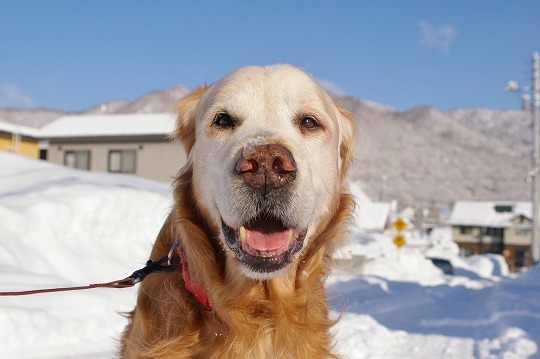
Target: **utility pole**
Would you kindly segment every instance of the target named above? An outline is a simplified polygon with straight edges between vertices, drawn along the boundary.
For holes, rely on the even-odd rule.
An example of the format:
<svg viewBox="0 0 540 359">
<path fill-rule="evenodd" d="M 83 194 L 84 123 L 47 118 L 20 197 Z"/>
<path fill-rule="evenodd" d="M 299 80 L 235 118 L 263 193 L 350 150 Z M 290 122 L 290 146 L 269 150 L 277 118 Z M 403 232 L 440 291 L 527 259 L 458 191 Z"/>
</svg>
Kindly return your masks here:
<svg viewBox="0 0 540 359">
<path fill-rule="evenodd" d="M 533 134 L 533 155 L 532 172 L 533 176 L 532 181 L 532 200 L 533 212 L 532 210 L 533 220 L 531 254 L 533 264 L 540 262 L 540 247 L 539 242 L 540 238 L 539 221 L 540 183 L 539 179 L 540 163 L 540 121 L 539 117 L 540 97 L 540 66 L 539 53 L 534 51 L 533 56 L 532 91 L 532 108 Z"/>
<path fill-rule="evenodd" d="M 532 204 L 532 223 L 531 264 L 535 264 L 540 262 L 540 232 L 539 219 L 540 213 L 539 209 L 540 195 L 540 120 L 539 116 L 540 98 L 540 57 L 538 52 L 534 52 L 532 58 L 532 84 L 531 88 L 520 88 L 517 82 L 513 81 L 508 82 L 507 91 L 512 92 L 531 91 L 532 95 L 531 113 L 532 115 L 532 168 L 528 178 L 531 178 L 532 188 L 532 194 L 531 198 Z M 529 101 L 529 97 L 524 95 L 522 101 L 522 105 L 528 107 Z"/>
</svg>

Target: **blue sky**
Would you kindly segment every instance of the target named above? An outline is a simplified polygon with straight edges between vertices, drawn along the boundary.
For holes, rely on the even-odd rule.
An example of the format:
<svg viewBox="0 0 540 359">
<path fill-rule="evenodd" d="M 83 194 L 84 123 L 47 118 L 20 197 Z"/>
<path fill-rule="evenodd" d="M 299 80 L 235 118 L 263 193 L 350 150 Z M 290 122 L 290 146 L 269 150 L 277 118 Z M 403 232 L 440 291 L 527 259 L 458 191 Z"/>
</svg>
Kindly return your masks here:
<svg viewBox="0 0 540 359">
<path fill-rule="evenodd" d="M 540 51 L 540 0 L 373 1 L 333 0 L 214 1 L 58 0 L 0 0 L 0 107 L 44 107 L 65 110 L 81 110 L 107 101 L 138 97 L 153 90 L 164 89 L 180 84 L 190 87 L 214 81 L 235 68 L 248 64 L 292 63 L 307 71 L 337 92 L 401 109 L 430 104 L 443 110 L 457 108 L 482 107 L 506 109 L 519 107 L 519 95 L 504 92 L 505 85 L 511 79 L 530 86 L 532 51 Z"/>
</svg>

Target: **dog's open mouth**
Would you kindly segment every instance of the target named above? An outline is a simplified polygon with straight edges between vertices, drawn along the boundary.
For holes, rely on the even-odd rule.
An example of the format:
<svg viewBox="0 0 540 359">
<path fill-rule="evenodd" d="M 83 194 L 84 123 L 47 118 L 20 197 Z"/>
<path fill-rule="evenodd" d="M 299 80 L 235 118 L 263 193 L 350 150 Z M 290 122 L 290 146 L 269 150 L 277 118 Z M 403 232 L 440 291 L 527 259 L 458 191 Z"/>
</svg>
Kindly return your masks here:
<svg viewBox="0 0 540 359">
<path fill-rule="evenodd" d="M 228 247 L 233 251 L 240 262 L 251 270 L 258 273 L 268 273 L 279 270 L 283 268 L 292 261 L 293 255 L 302 249 L 307 230 L 297 231 L 286 227 L 280 219 L 273 218 L 260 217 L 249 222 L 237 229 L 230 227 L 222 220 L 222 227 Z"/>
</svg>

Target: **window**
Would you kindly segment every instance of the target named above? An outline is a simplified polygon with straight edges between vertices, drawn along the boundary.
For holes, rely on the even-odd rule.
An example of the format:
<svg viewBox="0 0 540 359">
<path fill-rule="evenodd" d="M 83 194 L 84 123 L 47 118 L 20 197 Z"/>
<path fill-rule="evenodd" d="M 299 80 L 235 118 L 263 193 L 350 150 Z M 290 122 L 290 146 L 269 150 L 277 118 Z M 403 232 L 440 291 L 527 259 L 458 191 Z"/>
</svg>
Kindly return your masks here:
<svg viewBox="0 0 540 359">
<path fill-rule="evenodd" d="M 503 236 L 503 229 L 501 228 L 486 227 L 486 235 L 495 238 L 502 238 Z"/>
<path fill-rule="evenodd" d="M 124 173 L 135 173 L 136 165 L 136 150 L 110 150 L 109 153 L 108 170 L 109 172 Z"/>
<path fill-rule="evenodd" d="M 468 226 L 462 226 L 458 227 L 460 228 L 460 234 L 464 235 L 468 234 L 472 234 L 472 227 Z"/>
<path fill-rule="evenodd" d="M 85 170 L 90 170 L 90 151 L 86 150 L 82 151 L 66 151 L 64 154 L 64 165 L 68 167 Z"/>
<path fill-rule="evenodd" d="M 516 249 L 515 266 L 519 268 L 526 266 L 527 258 L 529 254 L 528 250 L 522 249 Z"/>
<path fill-rule="evenodd" d="M 515 235 L 520 236 L 529 236 L 532 234 L 532 230 L 531 228 L 521 227 L 516 227 L 518 228 L 514 228 Z"/>
</svg>

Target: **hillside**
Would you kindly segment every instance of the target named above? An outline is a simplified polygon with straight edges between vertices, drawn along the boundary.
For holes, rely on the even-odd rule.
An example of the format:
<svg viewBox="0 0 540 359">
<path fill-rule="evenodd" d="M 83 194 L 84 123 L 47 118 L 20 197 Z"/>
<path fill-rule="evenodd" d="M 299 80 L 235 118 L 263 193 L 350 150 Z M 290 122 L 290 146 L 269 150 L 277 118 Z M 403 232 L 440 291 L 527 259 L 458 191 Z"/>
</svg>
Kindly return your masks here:
<svg viewBox="0 0 540 359">
<path fill-rule="evenodd" d="M 152 113 L 169 112 L 173 111 L 176 101 L 187 94 L 189 90 L 186 86 L 179 85 L 164 91 L 153 91 L 134 100 L 124 100 L 109 102 L 84 111 L 85 114 L 138 113 Z"/>
<path fill-rule="evenodd" d="M 432 107 L 418 107 L 403 111 L 349 97 L 336 98 L 356 116 L 360 130 L 359 141 L 356 148 L 356 161 L 351 172 L 352 179 L 359 182 L 369 196 L 376 200 L 399 200 L 400 207 L 409 206 L 417 208 L 448 208 L 456 200 L 528 200 L 530 187 L 525 180 L 530 168 L 530 115 L 523 111 L 502 111 L 486 109 L 457 109 L 452 111 L 442 112 Z M 138 113 L 169 112 L 173 110 L 175 102 L 189 91 L 185 86 L 177 86 L 166 90 L 154 91 L 136 99 L 113 101 L 82 111 L 82 113 Z M 59 111 L 39 109 L 34 110 L 0 109 L 0 120 L 40 127 L 65 113 Z"/>
<path fill-rule="evenodd" d="M 57 110 L 45 109 L 32 109 L 28 110 L 24 109 L 4 108 L 0 108 L 0 121 L 23 125 L 27 126 L 32 127 L 40 128 L 49 123 L 57 118 L 68 113 Z"/>
<path fill-rule="evenodd" d="M 526 131 L 509 139 L 505 127 L 498 124 L 510 116 L 507 112 L 475 109 L 443 112 L 431 107 L 418 107 L 403 112 L 368 104 L 358 99 L 341 99 L 345 106 L 355 114 L 360 127 L 360 140 L 356 149 L 357 164 L 352 169 L 351 178 L 360 181 L 367 194 L 373 198 L 385 200 L 398 199 L 401 206 L 409 205 L 416 208 L 447 207 L 454 201 L 460 199 L 485 200 L 489 199 L 524 200 L 528 199 L 529 185 L 524 181 L 529 169 L 530 143 L 525 139 Z M 520 111 L 511 111 L 525 128 L 530 118 Z M 479 126 L 477 119 L 491 118 L 491 129 Z"/>
</svg>

